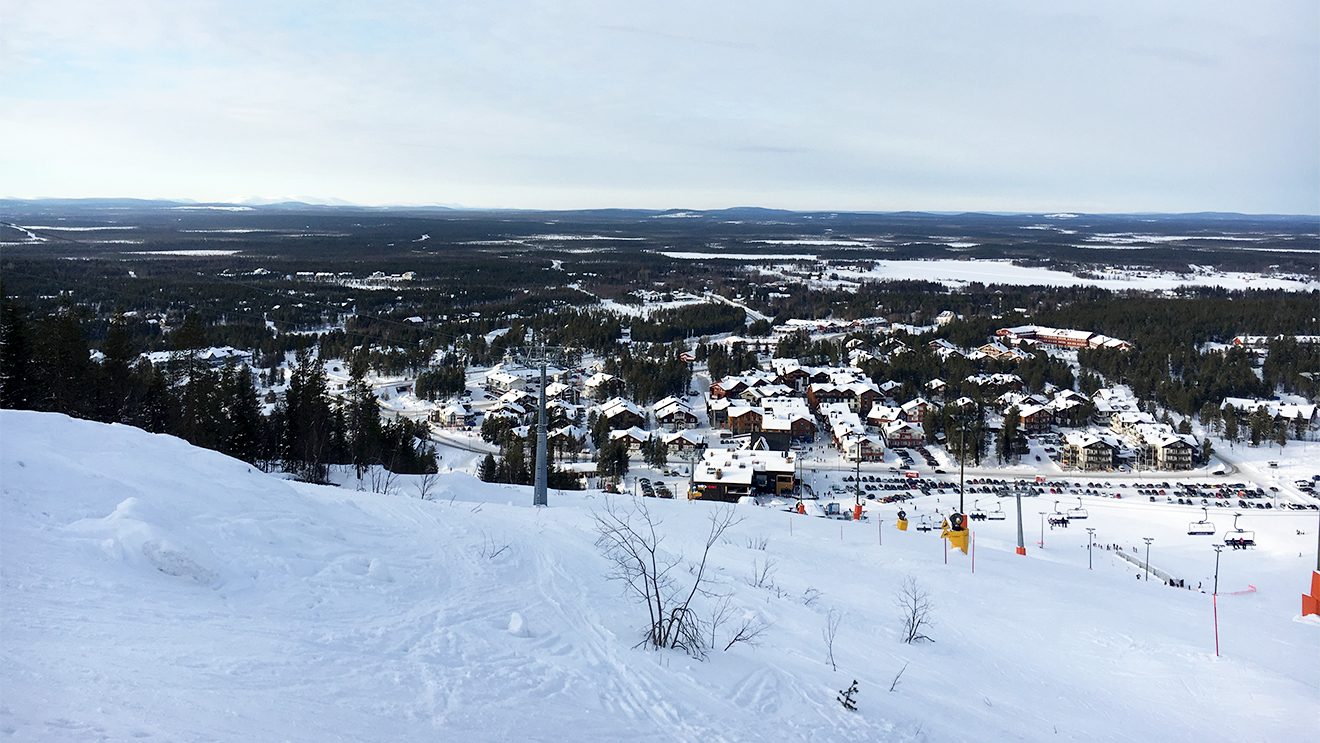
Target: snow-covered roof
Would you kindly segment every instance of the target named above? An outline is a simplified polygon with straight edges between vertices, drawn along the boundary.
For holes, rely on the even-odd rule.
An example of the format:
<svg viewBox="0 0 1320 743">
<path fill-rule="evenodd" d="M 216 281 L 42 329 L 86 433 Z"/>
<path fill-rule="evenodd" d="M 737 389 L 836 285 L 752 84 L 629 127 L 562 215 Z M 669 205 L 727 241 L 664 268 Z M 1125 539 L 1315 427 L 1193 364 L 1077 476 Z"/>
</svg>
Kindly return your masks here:
<svg viewBox="0 0 1320 743">
<path fill-rule="evenodd" d="M 652 432 L 641 429 L 634 426 L 626 429 L 618 430 L 609 432 L 609 437 L 611 440 L 630 439 L 638 441 L 644 441 L 648 440 L 653 436 Z"/>
</svg>

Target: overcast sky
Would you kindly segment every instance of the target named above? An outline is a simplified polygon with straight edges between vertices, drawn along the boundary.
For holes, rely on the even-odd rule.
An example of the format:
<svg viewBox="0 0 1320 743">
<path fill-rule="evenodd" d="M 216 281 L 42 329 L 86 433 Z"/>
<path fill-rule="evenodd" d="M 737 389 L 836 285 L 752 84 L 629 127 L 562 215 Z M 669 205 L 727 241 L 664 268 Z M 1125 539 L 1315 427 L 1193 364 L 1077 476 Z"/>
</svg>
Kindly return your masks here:
<svg viewBox="0 0 1320 743">
<path fill-rule="evenodd" d="M 384 0 L 310 3 L 260 0 L 0 0 L 0 197 L 132 196 L 224 200 L 288 197 L 373 204 L 437 203 L 484 207 L 714 207 L 749 205 L 802 209 L 1320 212 L 1320 3 L 1225 0 L 1065 2 L 718 1 L 629 3 L 570 0 L 459 2 Z"/>
</svg>

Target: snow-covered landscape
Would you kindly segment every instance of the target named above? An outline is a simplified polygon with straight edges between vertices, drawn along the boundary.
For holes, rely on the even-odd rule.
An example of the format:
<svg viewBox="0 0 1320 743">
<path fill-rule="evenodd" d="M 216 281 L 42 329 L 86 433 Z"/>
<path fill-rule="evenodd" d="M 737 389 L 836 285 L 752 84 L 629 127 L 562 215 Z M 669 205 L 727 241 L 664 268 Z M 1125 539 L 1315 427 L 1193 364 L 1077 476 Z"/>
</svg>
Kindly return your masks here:
<svg viewBox="0 0 1320 743">
<path fill-rule="evenodd" d="M 923 743 L 1298 743 L 1320 738 L 1320 131 L 1320 3 L 868 3 L 340 2 L 292 11 L 279 2 L 9 2 L 0 23 L 0 383 L 0 742 Z"/>
<path fill-rule="evenodd" d="M 1222 553 L 1218 604 L 1221 656 L 1216 658 L 1210 587 L 1215 562 L 1209 539 L 1186 536 L 1186 510 L 1154 504 L 1089 502 L 1090 519 L 1036 538 L 1035 498 L 1027 502 L 1028 556 L 1015 555 L 1013 520 L 974 524 L 973 554 L 946 553 L 938 534 L 895 530 L 896 505 L 869 504 L 861 523 L 812 518 L 773 509 L 552 491 L 549 508 L 531 508 L 530 488 L 487 484 L 462 474 L 444 475 L 425 501 L 407 476 L 392 495 L 294 483 L 173 438 L 51 414 L 0 412 L 0 542 L 2 550 L 0 733 L 14 740 L 535 740 L 602 739 L 621 740 L 1301 740 L 1314 728 L 1320 622 L 1297 617 L 1315 546 L 1315 513 L 1253 513 L 1258 549 Z M 610 576 L 592 521 L 609 500 L 627 510 L 643 502 L 658 521 L 665 555 L 696 561 L 713 512 L 734 507 L 739 521 L 710 552 L 711 590 L 728 598 L 730 615 L 706 660 L 638 647 L 646 612 Z M 911 576 L 933 603 L 930 643 L 903 644 L 896 594 Z M 1131 550 L 1153 536 L 1151 566 L 1183 576 L 1187 590 L 1134 579 L 1142 570 L 1102 546 Z M 765 628 L 758 638 L 722 651 L 729 628 L 746 621 Z M 856 679 L 858 712 L 844 710 L 835 697 Z M 838 617 L 832 664 L 824 631 Z M 1091 570 L 1083 524 L 1096 530 Z M 934 509 L 933 498 L 907 504 L 914 514 Z"/>
</svg>

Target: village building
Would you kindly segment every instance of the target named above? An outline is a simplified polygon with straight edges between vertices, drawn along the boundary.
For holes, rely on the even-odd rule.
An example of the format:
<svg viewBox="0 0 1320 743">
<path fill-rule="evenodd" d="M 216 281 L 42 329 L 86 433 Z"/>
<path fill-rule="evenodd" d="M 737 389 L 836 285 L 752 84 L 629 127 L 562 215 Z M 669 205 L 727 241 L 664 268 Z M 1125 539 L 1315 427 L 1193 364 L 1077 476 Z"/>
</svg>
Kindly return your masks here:
<svg viewBox="0 0 1320 743">
<path fill-rule="evenodd" d="M 731 405 L 726 412 L 727 428 L 735 434 L 741 434 L 758 432 L 762 430 L 762 423 L 765 412 L 760 408 L 742 405 Z"/>
<path fill-rule="evenodd" d="M 1227 409 L 1231 408 L 1241 415 L 1250 415 L 1262 408 L 1273 421 L 1283 421 L 1293 425 L 1299 420 L 1304 421 L 1306 426 L 1310 427 L 1316 425 L 1320 412 L 1317 405 L 1310 403 L 1286 403 L 1278 399 L 1234 398 L 1230 397 L 1224 399 L 1220 409 Z"/>
<path fill-rule="evenodd" d="M 1093 433 L 1072 431 L 1063 436 L 1062 462 L 1064 466 L 1086 471 L 1105 471 L 1114 469 L 1118 444 Z"/>
<path fill-rule="evenodd" d="M 794 493 L 798 482 L 796 475 L 797 462 L 795 453 L 761 449 L 736 450 L 718 449 L 707 449 L 694 468 L 692 490 L 688 497 L 714 501 L 736 502 L 740 497 L 758 495 L 790 496 Z"/>
<path fill-rule="evenodd" d="M 913 423 L 903 420 L 896 420 L 881 426 L 881 434 L 886 445 L 890 448 L 912 448 L 921 446 L 925 444 L 925 435 L 923 427 L 918 423 Z"/>
<path fill-rule="evenodd" d="M 662 435 L 662 441 L 669 455 L 679 455 L 696 449 L 705 445 L 704 436 L 691 430 L 681 430 Z"/>
<path fill-rule="evenodd" d="M 608 435 L 610 440 L 623 443 L 629 451 L 635 453 L 641 451 L 643 444 L 651 440 L 652 432 L 646 431 L 636 427 L 630 427 L 625 429 L 610 431 Z"/>
<path fill-rule="evenodd" d="M 613 375 L 602 372 L 598 372 L 588 377 L 583 383 L 583 393 L 594 401 L 603 401 L 622 395 L 626 389 L 626 385 L 623 380 Z"/>
<path fill-rule="evenodd" d="M 818 429 L 816 421 L 804 399 L 800 398 L 773 398 L 765 401 L 762 429 L 766 431 L 787 431 L 791 440 L 802 443 L 814 442 Z"/>
<path fill-rule="evenodd" d="M 428 420 L 432 423 L 445 427 L 454 428 L 472 426 L 475 422 L 476 416 L 474 412 L 465 405 L 458 403 L 452 403 L 438 406 L 429 413 Z"/>
<path fill-rule="evenodd" d="M 1029 403 L 1018 407 L 1018 423 L 1021 430 L 1030 433 L 1040 433 L 1048 430 L 1053 422 L 1053 416 L 1050 408 L 1040 404 Z"/>
<path fill-rule="evenodd" d="M 685 400 L 671 396 L 658 401 L 653 407 L 653 416 L 657 424 L 666 428 L 671 431 L 694 427 L 698 424 L 699 419 Z"/>
<path fill-rule="evenodd" d="M 547 400 L 561 400 L 568 403 L 576 405 L 581 404 L 581 391 L 577 388 L 573 386 L 562 382 L 556 381 L 547 385 L 545 391 Z"/>
<path fill-rule="evenodd" d="M 614 397 L 600 405 L 597 411 L 599 416 L 605 420 L 609 428 L 616 430 L 634 427 L 640 428 L 646 425 L 646 419 L 641 410 L 632 402 L 622 398 Z"/>
</svg>

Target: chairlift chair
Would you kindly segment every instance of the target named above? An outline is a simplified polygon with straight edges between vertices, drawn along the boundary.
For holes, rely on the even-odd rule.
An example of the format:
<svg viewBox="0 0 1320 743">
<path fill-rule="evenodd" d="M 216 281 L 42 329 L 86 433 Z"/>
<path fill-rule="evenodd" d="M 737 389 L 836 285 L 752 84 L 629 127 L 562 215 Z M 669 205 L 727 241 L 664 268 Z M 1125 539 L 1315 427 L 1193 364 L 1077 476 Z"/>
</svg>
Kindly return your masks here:
<svg viewBox="0 0 1320 743">
<path fill-rule="evenodd" d="M 1059 510 L 1058 501 L 1054 501 L 1054 510 L 1047 517 L 1048 524 L 1052 527 L 1068 527 L 1069 519 L 1067 514 Z"/>
<path fill-rule="evenodd" d="M 1203 506 L 1203 519 L 1189 523 L 1187 534 L 1199 536 L 1212 536 L 1217 532 L 1214 524 L 1208 520 L 1208 509 Z"/>
<path fill-rule="evenodd" d="M 1241 514 L 1236 512 L 1234 515 L 1234 528 L 1224 533 L 1224 544 L 1235 549 L 1243 549 L 1255 546 L 1254 531 L 1245 530 L 1238 527 L 1238 520 Z"/>
<path fill-rule="evenodd" d="M 983 521 L 987 519 L 988 515 L 986 512 L 978 507 L 979 503 L 979 499 L 974 501 L 973 508 L 968 514 L 968 518 L 972 521 Z"/>
<path fill-rule="evenodd" d="M 933 526 L 930 519 L 927 515 L 923 514 L 919 518 L 916 528 L 917 531 L 928 532 L 933 530 Z"/>
<path fill-rule="evenodd" d="M 1082 504 L 1082 500 L 1079 496 L 1078 501 L 1078 508 L 1068 509 L 1067 516 L 1071 519 L 1084 520 L 1088 518 L 1088 513 Z"/>
<path fill-rule="evenodd" d="M 1007 515 L 1002 508 L 1002 504 L 997 502 L 996 505 L 996 510 L 988 512 L 985 517 L 989 520 L 994 520 L 999 521 L 1007 519 Z"/>
</svg>

